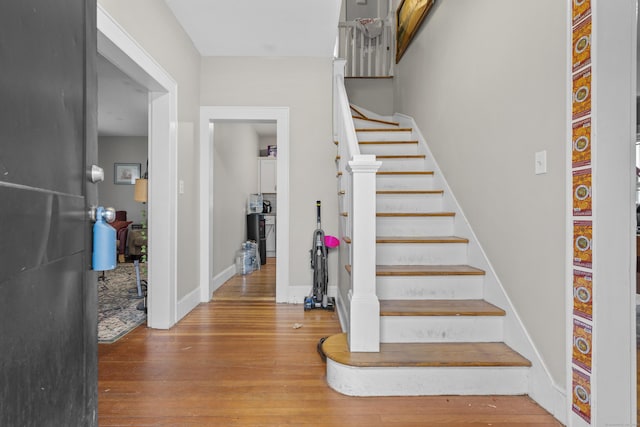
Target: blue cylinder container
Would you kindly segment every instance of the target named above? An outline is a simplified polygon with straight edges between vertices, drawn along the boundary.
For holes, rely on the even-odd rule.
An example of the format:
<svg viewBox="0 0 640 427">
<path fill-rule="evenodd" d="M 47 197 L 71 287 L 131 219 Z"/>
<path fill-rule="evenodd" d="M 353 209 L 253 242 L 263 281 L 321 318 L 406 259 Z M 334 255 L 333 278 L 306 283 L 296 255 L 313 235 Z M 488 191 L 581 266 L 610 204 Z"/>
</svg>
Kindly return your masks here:
<svg viewBox="0 0 640 427">
<path fill-rule="evenodd" d="M 98 207 L 96 213 L 96 221 L 93 227 L 93 243 L 92 266 L 93 270 L 100 271 L 113 270 L 116 266 L 116 230 L 105 222 L 103 217 L 104 207 Z"/>
</svg>

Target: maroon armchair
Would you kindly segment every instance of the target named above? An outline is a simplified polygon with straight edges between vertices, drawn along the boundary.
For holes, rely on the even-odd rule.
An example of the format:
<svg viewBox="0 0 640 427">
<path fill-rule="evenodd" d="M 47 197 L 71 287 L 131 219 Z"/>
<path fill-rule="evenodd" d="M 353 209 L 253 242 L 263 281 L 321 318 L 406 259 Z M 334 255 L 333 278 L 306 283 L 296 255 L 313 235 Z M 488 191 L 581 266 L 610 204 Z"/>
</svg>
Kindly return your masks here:
<svg viewBox="0 0 640 427">
<path fill-rule="evenodd" d="M 110 224 L 116 231 L 116 235 L 118 242 L 117 252 L 119 259 L 123 259 L 126 252 L 128 232 L 129 228 L 128 227 L 133 221 L 127 221 L 127 212 L 121 210 L 116 212 L 116 216 L 114 221 Z"/>
</svg>

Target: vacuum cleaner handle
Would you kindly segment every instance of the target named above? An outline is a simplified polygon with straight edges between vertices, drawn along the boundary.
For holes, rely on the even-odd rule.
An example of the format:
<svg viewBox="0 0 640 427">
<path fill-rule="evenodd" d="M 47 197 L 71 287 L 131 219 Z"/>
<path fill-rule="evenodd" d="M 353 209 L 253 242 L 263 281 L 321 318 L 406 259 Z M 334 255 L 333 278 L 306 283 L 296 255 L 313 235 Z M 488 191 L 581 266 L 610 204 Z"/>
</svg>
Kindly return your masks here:
<svg viewBox="0 0 640 427">
<path fill-rule="evenodd" d="M 321 222 L 321 202 L 319 199 L 316 203 L 317 209 L 317 223 L 320 224 Z M 320 228 L 320 226 L 317 227 Z"/>
</svg>

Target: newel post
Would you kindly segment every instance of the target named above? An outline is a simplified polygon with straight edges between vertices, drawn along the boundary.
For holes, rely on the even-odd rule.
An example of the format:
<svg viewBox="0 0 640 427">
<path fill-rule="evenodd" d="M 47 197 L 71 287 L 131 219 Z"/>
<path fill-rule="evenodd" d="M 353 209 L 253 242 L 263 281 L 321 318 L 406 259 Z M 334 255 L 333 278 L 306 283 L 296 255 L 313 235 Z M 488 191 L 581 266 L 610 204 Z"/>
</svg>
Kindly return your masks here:
<svg viewBox="0 0 640 427">
<path fill-rule="evenodd" d="M 348 170 L 352 176 L 352 266 L 351 277 L 349 347 L 351 352 L 378 352 L 380 347 L 380 312 L 379 303 L 376 293 L 376 174 L 381 164 L 373 155 L 355 155 L 352 161 L 348 161 Z"/>
</svg>

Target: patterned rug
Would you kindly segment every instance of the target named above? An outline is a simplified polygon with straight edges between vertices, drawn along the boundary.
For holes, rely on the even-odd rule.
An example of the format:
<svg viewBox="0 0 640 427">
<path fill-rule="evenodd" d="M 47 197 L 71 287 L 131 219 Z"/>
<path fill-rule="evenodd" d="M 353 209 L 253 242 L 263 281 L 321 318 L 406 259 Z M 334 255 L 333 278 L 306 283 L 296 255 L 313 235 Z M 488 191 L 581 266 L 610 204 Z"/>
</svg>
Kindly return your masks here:
<svg viewBox="0 0 640 427">
<path fill-rule="evenodd" d="M 136 288 L 136 275 L 133 263 L 119 263 L 114 270 L 106 271 L 104 281 L 101 278 L 98 282 L 98 343 L 113 343 L 141 324 L 146 321 L 146 312 L 137 309 L 137 305 L 143 300 L 134 298 L 138 293 L 129 291 Z M 141 279 L 146 279 L 145 269 L 141 267 Z"/>
</svg>

